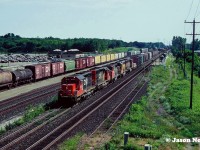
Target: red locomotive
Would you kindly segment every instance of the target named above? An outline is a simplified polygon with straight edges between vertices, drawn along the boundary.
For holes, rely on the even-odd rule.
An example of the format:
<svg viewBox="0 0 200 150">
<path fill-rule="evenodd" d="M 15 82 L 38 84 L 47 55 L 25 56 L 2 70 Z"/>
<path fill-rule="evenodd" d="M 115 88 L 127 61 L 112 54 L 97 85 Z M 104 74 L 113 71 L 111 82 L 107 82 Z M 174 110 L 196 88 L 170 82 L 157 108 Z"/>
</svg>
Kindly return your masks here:
<svg viewBox="0 0 200 150">
<path fill-rule="evenodd" d="M 59 100 L 63 99 L 62 100 L 62 102 L 69 104 L 78 102 L 79 100 L 84 99 L 90 95 L 94 92 L 108 84 L 114 77 L 113 75 L 114 73 L 115 72 L 110 70 L 106 67 L 102 67 L 104 68 L 96 68 L 92 70 L 85 72 L 82 74 L 75 74 L 74 76 L 64 77 L 61 82 L 62 86 L 61 85 L 61 89 L 59 92 Z M 68 100 L 67 101 L 66 103 L 64 99 Z"/>
<path fill-rule="evenodd" d="M 58 95 L 59 99 L 59 102 L 63 105 L 71 105 L 78 102 L 79 101 L 86 98 L 96 91 L 102 88 L 108 84 L 109 83 L 114 81 L 119 77 L 123 75 L 127 72 L 131 70 L 135 66 L 133 63 L 132 59 L 128 59 L 114 63 L 108 65 L 100 68 L 96 68 L 82 73 L 80 74 L 76 74 L 68 77 L 64 77 L 61 81 L 61 88 Z"/>
</svg>

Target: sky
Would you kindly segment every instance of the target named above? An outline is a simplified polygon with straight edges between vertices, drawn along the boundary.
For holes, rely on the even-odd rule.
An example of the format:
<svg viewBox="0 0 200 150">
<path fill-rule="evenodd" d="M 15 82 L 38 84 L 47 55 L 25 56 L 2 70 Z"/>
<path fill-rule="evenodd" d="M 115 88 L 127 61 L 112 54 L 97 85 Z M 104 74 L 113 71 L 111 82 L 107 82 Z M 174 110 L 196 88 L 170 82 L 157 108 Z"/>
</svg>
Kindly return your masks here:
<svg viewBox="0 0 200 150">
<path fill-rule="evenodd" d="M 78 38 L 82 37 L 85 38 L 118 39 L 129 42 L 131 41 L 150 42 L 164 42 L 165 44 L 169 44 L 174 36 L 181 36 L 187 38 L 187 41 L 191 41 L 192 36 L 186 36 L 185 33 L 192 33 L 192 25 L 183 23 L 185 20 L 192 21 L 196 15 L 196 21 L 200 21 L 200 6 L 198 7 L 200 0 L 0 0 L 0 35 L 4 35 L 8 33 L 13 33 L 22 37 L 48 37 L 50 36 L 64 39 L 69 38 Z M 200 34 L 200 23 L 197 27 L 196 31 Z"/>
</svg>

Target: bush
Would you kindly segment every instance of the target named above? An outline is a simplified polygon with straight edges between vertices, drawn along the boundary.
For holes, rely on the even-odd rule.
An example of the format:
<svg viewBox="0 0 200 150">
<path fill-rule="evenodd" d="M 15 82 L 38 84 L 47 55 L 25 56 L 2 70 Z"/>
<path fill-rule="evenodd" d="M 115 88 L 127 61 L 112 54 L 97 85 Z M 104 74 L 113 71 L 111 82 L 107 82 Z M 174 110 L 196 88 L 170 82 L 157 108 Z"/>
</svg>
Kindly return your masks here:
<svg viewBox="0 0 200 150">
<path fill-rule="evenodd" d="M 161 100 L 159 101 L 163 103 L 166 99 L 166 97 L 164 96 L 160 96 L 159 100 Z"/>
<path fill-rule="evenodd" d="M 168 102 L 164 102 L 163 105 L 163 106 L 166 111 L 166 112 L 170 113 L 171 111 L 171 107 L 169 103 Z"/>
<path fill-rule="evenodd" d="M 126 144 L 128 145 L 124 146 L 124 150 L 138 150 L 138 147 L 134 146 L 131 144 Z"/>
<path fill-rule="evenodd" d="M 184 116 L 180 116 L 179 120 L 180 120 L 181 123 L 186 124 L 191 124 L 191 120 L 188 118 Z"/>
<path fill-rule="evenodd" d="M 116 150 L 118 148 L 115 146 L 116 145 L 110 142 L 106 143 L 104 146 L 105 150 Z"/>
</svg>

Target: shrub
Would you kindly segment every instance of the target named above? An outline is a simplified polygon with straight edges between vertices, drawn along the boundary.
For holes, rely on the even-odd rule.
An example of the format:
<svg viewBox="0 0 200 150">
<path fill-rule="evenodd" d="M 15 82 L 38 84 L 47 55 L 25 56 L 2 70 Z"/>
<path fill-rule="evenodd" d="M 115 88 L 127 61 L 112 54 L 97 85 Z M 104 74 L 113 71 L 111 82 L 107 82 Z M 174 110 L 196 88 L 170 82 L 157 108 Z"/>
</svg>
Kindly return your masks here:
<svg viewBox="0 0 200 150">
<path fill-rule="evenodd" d="M 106 143 L 104 146 L 105 150 L 116 150 L 118 148 L 115 146 L 116 145 L 110 142 Z"/>
<path fill-rule="evenodd" d="M 188 118 L 184 116 L 180 116 L 179 120 L 180 120 L 181 123 L 186 124 L 191 124 L 191 120 Z"/>
<path fill-rule="evenodd" d="M 160 96 L 159 100 L 161 100 L 159 101 L 163 103 L 166 99 L 166 97 L 164 96 Z"/>
</svg>

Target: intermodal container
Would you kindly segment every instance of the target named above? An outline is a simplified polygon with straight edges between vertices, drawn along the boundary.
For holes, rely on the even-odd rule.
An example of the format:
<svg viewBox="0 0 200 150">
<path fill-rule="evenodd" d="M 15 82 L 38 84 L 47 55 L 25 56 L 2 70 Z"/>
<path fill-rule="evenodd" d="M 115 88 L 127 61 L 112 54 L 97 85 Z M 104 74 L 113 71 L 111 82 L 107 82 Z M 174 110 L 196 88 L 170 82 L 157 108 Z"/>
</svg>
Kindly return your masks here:
<svg viewBox="0 0 200 150">
<path fill-rule="evenodd" d="M 127 57 L 127 52 L 124 52 L 124 57 Z"/>
<path fill-rule="evenodd" d="M 111 58 L 111 62 L 113 60 L 115 60 L 115 54 L 110 54 Z"/>
<path fill-rule="evenodd" d="M 106 55 L 102 55 L 100 56 L 101 62 L 101 63 L 105 63 L 106 61 Z"/>
<path fill-rule="evenodd" d="M 143 62 L 149 61 L 148 60 L 148 53 L 141 53 L 143 56 Z"/>
<path fill-rule="evenodd" d="M 121 54 L 121 58 L 124 58 L 125 56 L 123 51 Z"/>
<path fill-rule="evenodd" d="M 143 53 L 147 53 L 148 52 L 148 48 L 143 48 L 139 50 L 141 51 L 139 52 Z"/>
<path fill-rule="evenodd" d="M 148 58 L 151 59 L 152 59 L 152 52 L 148 52 Z"/>
<path fill-rule="evenodd" d="M 119 57 L 118 53 L 117 52 L 115 55 L 115 60 L 120 58 Z"/>
<path fill-rule="evenodd" d="M 118 53 L 118 58 L 121 59 L 122 57 L 122 53 Z"/>
<path fill-rule="evenodd" d="M 144 55 L 142 54 L 137 55 L 139 56 L 139 63 L 140 65 L 144 63 Z"/>
<path fill-rule="evenodd" d="M 108 63 L 111 59 L 111 56 L 112 55 L 108 54 L 106 56 L 106 60 Z"/>
</svg>

